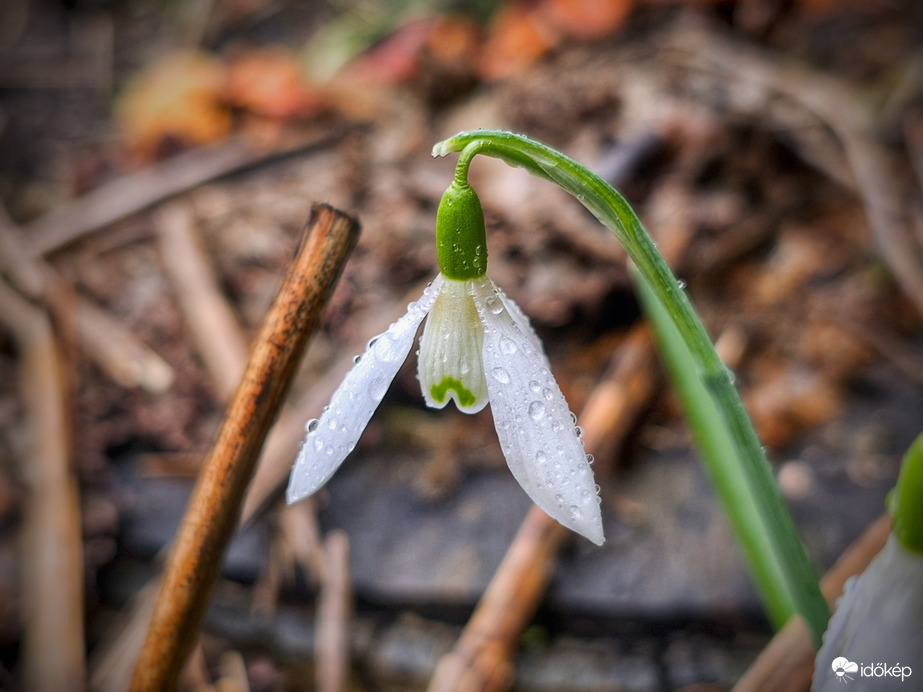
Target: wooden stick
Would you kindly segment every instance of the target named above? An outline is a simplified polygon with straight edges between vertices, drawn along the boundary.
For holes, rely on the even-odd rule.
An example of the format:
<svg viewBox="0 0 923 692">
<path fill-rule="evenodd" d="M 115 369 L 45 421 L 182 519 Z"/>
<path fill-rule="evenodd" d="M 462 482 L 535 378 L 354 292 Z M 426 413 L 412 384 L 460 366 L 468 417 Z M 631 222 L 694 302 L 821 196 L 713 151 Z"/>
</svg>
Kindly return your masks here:
<svg viewBox="0 0 923 692">
<path fill-rule="evenodd" d="M 172 283 L 187 326 L 221 402 L 227 401 L 233 393 L 244 370 L 247 357 L 246 340 L 232 311 L 219 288 L 212 266 L 197 239 L 192 212 L 188 204 L 178 201 L 165 205 L 154 215 L 163 265 Z"/>
<path fill-rule="evenodd" d="M 316 670 L 316 691 L 321 692 L 344 692 L 348 689 L 351 648 L 350 643 L 353 597 L 349 565 L 349 539 L 343 531 L 332 531 L 325 542 L 325 573 L 319 596 L 315 650 Z"/>
<path fill-rule="evenodd" d="M 181 193 L 210 181 L 240 170 L 332 142 L 343 135 L 350 128 L 342 128 L 333 132 L 311 132 L 279 148 L 260 151 L 243 137 L 232 138 L 219 146 L 195 149 L 113 180 L 27 224 L 24 229 L 29 239 L 31 251 L 37 255 L 47 255 L 93 232 Z"/>
<path fill-rule="evenodd" d="M 527 515 L 498 569 L 464 629 L 453 651 L 440 661 L 428 688 L 429 692 L 498 692 L 511 687 L 513 674 L 512 658 L 520 635 L 531 619 L 544 593 L 553 570 L 558 550 L 571 533 L 535 505 Z M 615 448 L 614 436 L 623 437 L 629 430 L 628 421 L 646 404 L 654 390 L 653 347 L 648 328 L 636 327 L 617 354 L 617 364 L 594 391 L 580 417 L 587 449 Z M 648 380 L 645 385 L 639 378 Z"/>
<path fill-rule="evenodd" d="M 118 383 L 125 387 L 139 386 L 153 393 L 161 393 L 169 389 L 174 380 L 174 371 L 165 361 L 108 314 L 84 298 L 67 289 L 52 266 L 30 252 L 21 232 L 0 206 L 0 270 L 7 274 L 12 284 L 27 298 L 43 302 L 60 316 L 63 308 L 72 319 L 77 341 L 83 353 Z M 68 305 L 62 308 L 65 298 Z"/>
<path fill-rule="evenodd" d="M 810 687 L 816 653 L 804 622 L 795 615 L 773 638 L 734 687 L 734 692 L 807 692 Z M 821 581 L 821 590 L 832 609 L 843 590 L 846 580 L 852 576 L 864 572 L 872 560 L 885 545 L 891 529 L 891 521 L 889 515 L 883 515 L 874 522 L 843 554 Z"/>
<path fill-rule="evenodd" d="M 70 465 L 67 407 L 63 367 L 50 320 L 44 311 L 27 302 L 0 279 L 0 319 L 14 334 L 18 343 L 21 361 L 21 385 L 31 434 L 26 455 L 19 464 L 28 493 L 24 508 L 22 555 L 22 593 L 25 606 L 24 675 L 27 689 L 74 691 L 83 690 L 85 683 L 83 601 L 83 549 L 77 484 Z"/>
<path fill-rule="evenodd" d="M 316 205 L 312 213 L 302 245 L 259 332 L 243 378 L 231 402 L 216 442 L 204 465 L 166 567 L 163 584 L 130 687 L 133 692 L 173 690 L 182 663 L 190 651 L 219 574 L 225 550 L 236 525 L 242 499 L 253 472 L 257 457 L 308 339 L 315 328 L 341 268 L 358 239 L 358 222 L 326 205 Z"/>
</svg>

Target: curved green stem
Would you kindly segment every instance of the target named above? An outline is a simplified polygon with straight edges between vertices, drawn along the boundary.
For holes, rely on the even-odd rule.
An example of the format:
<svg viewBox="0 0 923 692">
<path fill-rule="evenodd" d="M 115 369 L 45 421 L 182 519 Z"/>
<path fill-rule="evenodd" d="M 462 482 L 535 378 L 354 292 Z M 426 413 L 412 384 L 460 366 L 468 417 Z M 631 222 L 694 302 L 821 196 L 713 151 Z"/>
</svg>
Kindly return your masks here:
<svg viewBox="0 0 923 692">
<path fill-rule="evenodd" d="M 720 476 L 741 478 L 742 483 L 716 482 L 716 489 L 732 522 L 739 516 L 755 516 L 761 528 L 752 548 L 745 549 L 756 582 L 774 620 L 783 620 L 794 611 L 799 612 L 812 632 L 815 645 L 819 645 L 829 617 L 829 609 L 820 591 L 816 575 L 775 481 L 759 440 L 728 371 L 716 353 L 712 343 L 689 300 L 627 201 L 603 179 L 572 159 L 535 141 L 508 132 L 479 130 L 459 134 L 436 145 L 432 154 L 440 156 L 463 150 L 468 161 L 478 153 L 495 157 L 558 185 L 573 195 L 605 226 L 613 232 L 625 248 L 660 307 L 666 312 L 680 337 L 701 384 L 719 414 L 711 423 L 723 424 L 732 451 L 725 449 L 713 466 Z M 752 502 L 755 510 L 745 509 Z M 694 415 L 689 422 L 696 424 Z"/>
</svg>

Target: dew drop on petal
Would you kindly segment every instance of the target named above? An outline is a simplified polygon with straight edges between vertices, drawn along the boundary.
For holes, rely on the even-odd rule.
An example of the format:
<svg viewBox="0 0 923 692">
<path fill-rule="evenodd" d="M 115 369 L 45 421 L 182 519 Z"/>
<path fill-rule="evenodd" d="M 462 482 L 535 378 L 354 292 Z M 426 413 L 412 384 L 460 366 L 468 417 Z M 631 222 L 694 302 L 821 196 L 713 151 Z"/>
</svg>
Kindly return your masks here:
<svg viewBox="0 0 923 692">
<path fill-rule="evenodd" d="M 380 337 L 376 336 L 369 340 L 367 344 L 367 349 L 371 349 L 378 341 Z"/>
<path fill-rule="evenodd" d="M 501 352 L 505 355 L 511 355 L 515 353 L 518 349 L 515 343 L 511 338 L 507 337 L 503 337 L 499 343 Z"/>
<path fill-rule="evenodd" d="M 319 419 L 310 419 L 305 426 L 306 432 L 309 434 L 313 433 L 317 428 L 319 424 Z"/>
<path fill-rule="evenodd" d="M 541 419 L 545 414 L 545 404 L 540 401 L 534 401 L 530 403 L 528 409 L 528 413 L 531 418 L 535 420 Z"/>
<path fill-rule="evenodd" d="M 353 359 L 354 364 L 358 364 L 361 360 L 362 359 L 362 355 L 355 355 Z"/>
<path fill-rule="evenodd" d="M 571 520 L 576 522 L 581 520 L 583 515 L 581 509 L 576 505 L 571 505 L 568 509 L 568 513 Z"/>
<path fill-rule="evenodd" d="M 319 452 L 323 449 L 324 445 L 324 441 L 318 437 L 319 438 L 316 438 L 314 443 L 315 447 L 315 450 Z"/>
<path fill-rule="evenodd" d="M 491 375 L 499 382 L 503 384 L 508 384 L 510 381 L 510 375 L 504 368 L 500 367 L 496 367 L 491 370 Z"/>
<path fill-rule="evenodd" d="M 379 377 L 372 381 L 369 388 L 369 394 L 375 401 L 381 400 L 384 396 L 387 390 L 389 384 L 387 378 Z"/>
<path fill-rule="evenodd" d="M 547 457 L 544 451 L 538 450 L 535 455 L 535 462 L 539 464 L 543 464 L 547 462 Z"/>
<path fill-rule="evenodd" d="M 571 419 L 572 424 L 576 426 L 577 421 L 577 417 L 573 412 L 569 412 L 569 415 Z"/>
<path fill-rule="evenodd" d="M 582 438 L 584 430 L 579 426 L 575 426 L 575 434 L 577 438 Z"/>
<path fill-rule="evenodd" d="M 537 380 L 533 380 L 529 382 L 529 387 L 533 392 L 537 393 L 542 390 L 541 389 L 541 385 Z"/>
<path fill-rule="evenodd" d="M 545 388 L 543 389 L 542 390 L 542 395 L 545 399 L 547 401 L 551 401 L 553 397 L 553 391 L 549 388 Z"/>
</svg>

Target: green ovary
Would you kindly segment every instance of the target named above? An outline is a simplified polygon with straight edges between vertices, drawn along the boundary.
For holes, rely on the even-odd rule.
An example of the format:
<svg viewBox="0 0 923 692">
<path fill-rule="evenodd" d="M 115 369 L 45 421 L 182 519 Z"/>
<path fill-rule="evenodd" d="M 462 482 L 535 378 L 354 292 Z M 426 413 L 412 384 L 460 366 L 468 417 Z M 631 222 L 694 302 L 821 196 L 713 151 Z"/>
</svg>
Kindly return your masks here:
<svg viewBox="0 0 923 692">
<path fill-rule="evenodd" d="M 433 399 L 440 403 L 444 403 L 449 390 L 455 390 L 460 407 L 468 407 L 474 404 L 476 400 L 476 396 L 468 389 L 464 385 L 460 380 L 447 376 L 437 385 L 432 386 L 430 392 Z"/>
</svg>

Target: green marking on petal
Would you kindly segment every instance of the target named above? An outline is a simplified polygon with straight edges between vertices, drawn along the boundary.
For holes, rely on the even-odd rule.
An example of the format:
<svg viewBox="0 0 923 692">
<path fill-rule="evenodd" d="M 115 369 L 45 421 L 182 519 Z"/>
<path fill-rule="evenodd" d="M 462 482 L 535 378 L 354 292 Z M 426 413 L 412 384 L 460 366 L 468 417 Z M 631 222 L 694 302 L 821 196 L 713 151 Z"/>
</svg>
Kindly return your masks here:
<svg viewBox="0 0 923 692">
<path fill-rule="evenodd" d="M 473 405 L 476 400 L 476 396 L 468 389 L 464 385 L 460 380 L 447 376 L 437 385 L 432 386 L 430 392 L 433 399 L 440 403 L 445 402 L 446 396 L 449 390 L 455 390 L 458 402 L 461 407 L 467 407 Z"/>
</svg>

